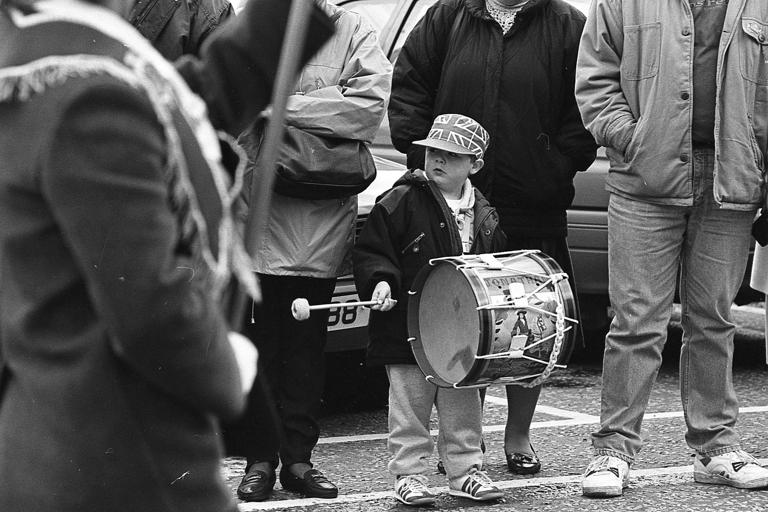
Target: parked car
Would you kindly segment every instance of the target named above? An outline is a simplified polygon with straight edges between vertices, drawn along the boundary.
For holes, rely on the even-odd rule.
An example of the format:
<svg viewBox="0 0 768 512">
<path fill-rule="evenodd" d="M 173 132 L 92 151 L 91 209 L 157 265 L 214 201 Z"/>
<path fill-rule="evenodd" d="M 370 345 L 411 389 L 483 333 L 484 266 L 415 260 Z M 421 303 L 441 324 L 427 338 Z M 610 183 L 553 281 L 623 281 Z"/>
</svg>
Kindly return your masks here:
<svg viewBox="0 0 768 512">
<path fill-rule="evenodd" d="M 602 147 L 595 162 L 587 171 L 577 173 L 575 180 L 575 195 L 572 206 L 568 211 L 568 240 L 574 267 L 574 281 L 579 294 L 582 326 L 589 332 L 605 332 L 610 318 L 608 294 L 607 219 L 608 192 L 604 188 L 609 165 Z M 334 0 L 337 4 L 363 15 L 379 32 L 381 45 L 391 62 L 395 61 L 409 33 L 425 12 L 436 0 Z M 388 120 L 385 119 L 375 139 L 372 149 L 375 156 L 379 172 L 375 183 L 360 196 L 358 224 L 362 225 L 376 197 L 388 188 L 405 169 L 405 156 L 394 149 L 391 143 Z M 329 322 L 329 351 L 341 351 L 364 347 L 367 340 L 365 329 L 368 313 L 366 309 L 346 307 L 341 306 L 332 312 Z M 358 299 L 350 276 L 339 279 L 334 300 L 342 303 Z M 748 303 L 758 295 L 749 289 L 746 278 L 738 301 Z M 565 0 L 586 13 L 590 0 Z M 587 337 L 599 341 L 601 335 Z"/>
</svg>

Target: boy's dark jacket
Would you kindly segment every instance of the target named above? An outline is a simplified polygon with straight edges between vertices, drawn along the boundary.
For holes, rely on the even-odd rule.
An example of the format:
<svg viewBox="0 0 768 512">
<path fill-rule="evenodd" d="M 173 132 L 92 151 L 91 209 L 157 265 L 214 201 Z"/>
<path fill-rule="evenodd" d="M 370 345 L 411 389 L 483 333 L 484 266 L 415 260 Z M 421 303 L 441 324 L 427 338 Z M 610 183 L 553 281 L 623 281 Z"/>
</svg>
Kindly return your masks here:
<svg viewBox="0 0 768 512">
<path fill-rule="evenodd" d="M 355 282 L 361 300 L 369 300 L 377 283 L 387 281 L 392 289 L 392 297 L 398 301 L 394 309 L 387 312 L 371 311 L 369 325 L 368 365 L 395 364 L 416 364 L 408 341 L 406 316 L 408 291 L 418 271 L 432 258 L 462 255 L 462 245 L 459 231 L 453 215 L 435 183 L 427 179 L 423 171 L 413 170 L 405 173 L 388 192 L 382 195 L 374 206 L 360 234 L 353 252 Z M 504 250 L 506 238 L 500 227 L 497 213 L 480 192 L 475 188 L 473 239 L 472 253 L 489 253 Z"/>
</svg>

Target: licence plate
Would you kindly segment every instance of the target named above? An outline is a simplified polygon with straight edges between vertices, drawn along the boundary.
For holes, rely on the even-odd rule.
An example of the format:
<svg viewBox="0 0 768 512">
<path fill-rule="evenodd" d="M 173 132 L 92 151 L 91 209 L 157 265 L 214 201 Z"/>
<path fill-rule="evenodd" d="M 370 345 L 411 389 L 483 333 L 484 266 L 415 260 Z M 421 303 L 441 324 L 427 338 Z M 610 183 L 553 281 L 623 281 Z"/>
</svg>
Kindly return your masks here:
<svg viewBox="0 0 768 512">
<path fill-rule="evenodd" d="M 328 331 L 348 329 L 368 326 L 369 308 L 360 306 L 344 306 L 344 303 L 360 301 L 356 293 L 352 293 L 334 296 L 331 303 L 339 303 L 339 306 L 329 309 Z"/>
</svg>

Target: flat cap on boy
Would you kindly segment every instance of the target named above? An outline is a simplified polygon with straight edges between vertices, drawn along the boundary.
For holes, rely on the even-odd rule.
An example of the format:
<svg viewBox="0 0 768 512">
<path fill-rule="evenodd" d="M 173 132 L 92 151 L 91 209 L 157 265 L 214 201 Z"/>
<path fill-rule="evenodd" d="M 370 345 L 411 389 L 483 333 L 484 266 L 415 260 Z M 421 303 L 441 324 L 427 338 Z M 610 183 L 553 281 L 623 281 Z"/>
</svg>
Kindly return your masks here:
<svg viewBox="0 0 768 512">
<path fill-rule="evenodd" d="M 470 154 L 482 159 L 489 142 L 490 137 L 488 133 L 478 122 L 471 118 L 460 114 L 441 114 L 436 117 L 426 139 L 416 141 L 412 144 L 435 148 L 460 154 Z"/>
</svg>

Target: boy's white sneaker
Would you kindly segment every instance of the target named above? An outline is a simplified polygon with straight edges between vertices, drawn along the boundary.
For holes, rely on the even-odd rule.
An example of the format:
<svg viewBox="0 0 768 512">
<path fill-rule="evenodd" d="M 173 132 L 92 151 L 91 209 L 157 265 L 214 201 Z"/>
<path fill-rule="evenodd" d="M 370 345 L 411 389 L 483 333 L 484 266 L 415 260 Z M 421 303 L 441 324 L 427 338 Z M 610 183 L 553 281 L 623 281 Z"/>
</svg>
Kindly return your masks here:
<svg viewBox="0 0 768 512">
<path fill-rule="evenodd" d="M 503 494 L 493 483 L 486 473 L 478 469 L 473 467 L 460 481 L 458 488 L 449 488 L 449 495 L 471 499 L 477 501 L 484 501 L 495 500 L 501 498 Z"/>
<path fill-rule="evenodd" d="M 427 478 L 422 475 L 406 475 L 397 478 L 395 485 L 395 496 L 398 500 L 406 505 L 415 506 L 421 506 L 434 504 L 436 499 L 434 494 L 430 492 L 427 486 Z"/>
<path fill-rule="evenodd" d="M 614 456 L 602 455 L 594 458 L 587 468 L 582 479 L 582 495 L 590 497 L 612 497 L 621 496 L 624 488 L 628 487 L 629 477 L 629 467 L 628 463 L 621 459 Z"/>
<path fill-rule="evenodd" d="M 720 455 L 709 457 L 697 455 L 694 461 L 694 480 L 699 483 L 727 485 L 738 488 L 749 489 L 760 488 L 768 486 L 768 469 L 762 467 L 754 457 L 742 450 L 737 450 Z"/>
</svg>

